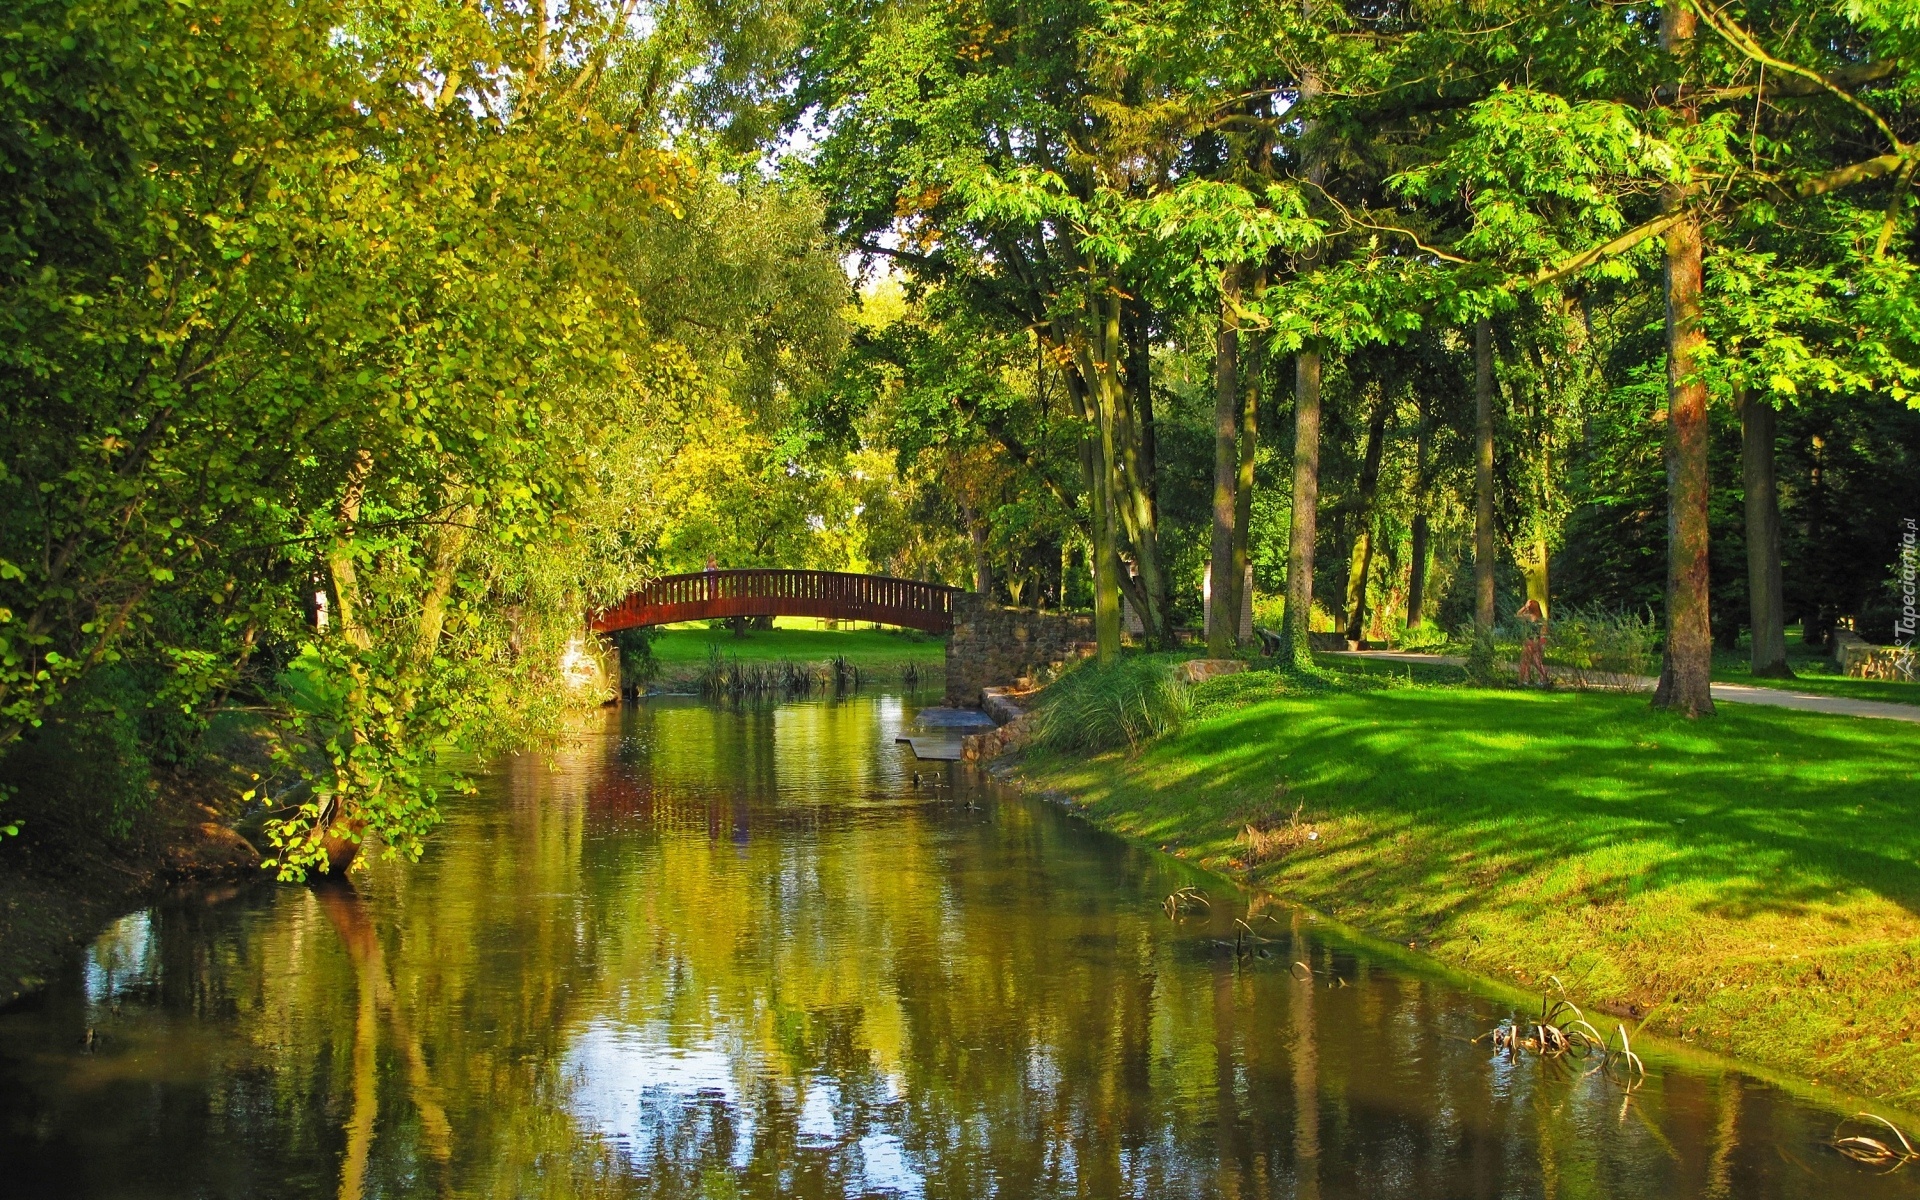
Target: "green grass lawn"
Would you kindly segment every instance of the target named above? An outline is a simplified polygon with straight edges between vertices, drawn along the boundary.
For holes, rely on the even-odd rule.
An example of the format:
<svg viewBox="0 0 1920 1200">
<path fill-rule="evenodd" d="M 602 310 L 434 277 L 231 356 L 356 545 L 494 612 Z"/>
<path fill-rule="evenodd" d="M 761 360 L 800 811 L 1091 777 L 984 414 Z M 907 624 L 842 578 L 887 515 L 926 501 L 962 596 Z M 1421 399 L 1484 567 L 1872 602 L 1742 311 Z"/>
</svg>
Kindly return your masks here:
<svg viewBox="0 0 1920 1200">
<path fill-rule="evenodd" d="M 1838 674 L 1830 658 L 1818 651 L 1795 653 L 1797 639 L 1790 639 L 1789 664 L 1797 676 L 1793 679 L 1756 679 L 1749 674 L 1750 658 L 1745 652 L 1733 653 L 1716 650 L 1712 675 L 1714 682 L 1735 683 L 1859 699 L 1920 705 L 1920 682 L 1888 681 L 1851 678 Z"/>
<path fill-rule="evenodd" d="M 1330 673 L 1335 683 L 1309 687 L 1263 671 L 1205 684 L 1187 727 L 1130 758 L 1117 753 L 1079 762 L 1032 752 L 1018 770 L 1034 784 L 1075 794 L 1095 820 L 1127 836 L 1180 853 L 1461 967 L 1534 988 L 1556 974 L 1582 1002 L 1630 1017 L 1650 1015 L 1648 1029 L 1793 1074 L 1911 1104 L 1920 1092 L 1920 726 L 1746 706 L 1722 705 L 1719 716 L 1695 722 L 1652 710 L 1641 695 L 1527 692 L 1427 685 L 1369 667 L 1371 681 Z M 1261 861 L 1238 837 L 1248 824 L 1283 825 L 1294 812 L 1319 835 Z"/>
<path fill-rule="evenodd" d="M 944 638 L 913 631 L 842 623 L 838 629 L 827 628 L 825 622 L 813 619 L 780 617 L 775 619 L 775 628 L 738 637 L 726 629 L 709 629 L 704 622 L 661 627 L 654 635 L 652 649 L 663 679 L 686 677 L 707 664 L 711 648 L 717 648 L 721 655 L 748 661 L 819 663 L 842 657 L 863 670 L 889 675 L 911 662 L 924 673 L 929 667 L 938 668 L 944 663 Z"/>
</svg>

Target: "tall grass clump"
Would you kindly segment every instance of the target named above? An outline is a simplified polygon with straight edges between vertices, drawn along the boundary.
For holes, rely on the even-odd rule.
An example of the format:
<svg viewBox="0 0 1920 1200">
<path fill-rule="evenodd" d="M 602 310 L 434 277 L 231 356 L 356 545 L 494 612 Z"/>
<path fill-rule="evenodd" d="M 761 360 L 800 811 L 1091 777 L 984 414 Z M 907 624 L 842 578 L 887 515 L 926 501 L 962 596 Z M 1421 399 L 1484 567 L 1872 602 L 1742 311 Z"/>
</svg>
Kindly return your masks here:
<svg viewBox="0 0 1920 1200">
<path fill-rule="evenodd" d="M 1036 721 L 1035 744 L 1059 752 L 1104 751 L 1124 746 L 1133 751 L 1155 738 L 1178 730 L 1187 718 L 1191 703 L 1189 689 L 1172 678 L 1170 662 L 1151 657 L 1124 657 L 1103 665 L 1091 660 L 1070 669 L 1044 690 Z"/>
</svg>

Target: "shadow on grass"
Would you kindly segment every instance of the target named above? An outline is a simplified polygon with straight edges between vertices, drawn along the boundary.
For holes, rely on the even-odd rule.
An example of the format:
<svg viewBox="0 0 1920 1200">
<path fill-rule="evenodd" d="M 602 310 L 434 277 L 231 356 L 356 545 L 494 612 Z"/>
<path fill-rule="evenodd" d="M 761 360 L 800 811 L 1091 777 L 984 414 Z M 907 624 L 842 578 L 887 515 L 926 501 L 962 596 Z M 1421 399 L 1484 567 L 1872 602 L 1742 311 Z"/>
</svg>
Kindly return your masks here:
<svg viewBox="0 0 1920 1200">
<path fill-rule="evenodd" d="M 1643 697 L 1421 687 L 1417 679 L 1363 691 L 1339 690 L 1334 681 L 1261 672 L 1236 678 L 1201 695 L 1199 721 L 1136 759 L 1128 774 L 1156 793 L 1138 801 L 1148 837 L 1185 840 L 1229 816 L 1281 814 L 1302 803 L 1314 816 L 1345 823 L 1367 852 L 1334 841 L 1330 860 L 1316 866 L 1316 885 L 1352 894 L 1425 894 L 1427 920 L 1442 920 L 1478 908 L 1501 879 L 1535 874 L 1566 903 L 1601 904 L 1647 891 L 1672 890 L 1696 911 L 1735 917 L 1765 912 L 1799 914 L 1857 888 L 1920 912 L 1920 829 L 1911 821 L 1920 771 L 1920 732 L 1884 723 L 1724 705 L 1714 719 L 1692 722 L 1650 709 Z"/>
</svg>

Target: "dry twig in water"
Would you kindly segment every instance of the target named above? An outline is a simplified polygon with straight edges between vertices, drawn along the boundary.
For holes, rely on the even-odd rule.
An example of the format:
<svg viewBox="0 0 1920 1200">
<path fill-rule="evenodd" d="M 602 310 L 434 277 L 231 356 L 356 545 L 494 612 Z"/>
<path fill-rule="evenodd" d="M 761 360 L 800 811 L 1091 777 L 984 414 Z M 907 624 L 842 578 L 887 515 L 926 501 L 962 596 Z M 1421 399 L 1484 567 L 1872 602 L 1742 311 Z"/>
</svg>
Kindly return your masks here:
<svg viewBox="0 0 1920 1200">
<path fill-rule="evenodd" d="M 1198 887 L 1185 886 L 1168 895 L 1163 902 L 1163 907 L 1170 920 L 1176 919 L 1181 915 L 1199 911 L 1211 912 L 1210 900 L 1206 892 Z"/>
<path fill-rule="evenodd" d="M 1833 1148 L 1852 1160 L 1868 1165 L 1885 1167 L 1888 1171 L 1897 1170 L 1920 1156 L 1904 1133 L 1887 1119 L 1862 1111 L 1841 1122 L 1836 1128 L 1832 1143 Z M 1842 1132 L 1850 1122 L 1869 1121 L 1877 1123 L 1891 1132 L 1898 1146 L 1881 1138 L 1862 1133 L 1846 1134 Z"/>
</svg>

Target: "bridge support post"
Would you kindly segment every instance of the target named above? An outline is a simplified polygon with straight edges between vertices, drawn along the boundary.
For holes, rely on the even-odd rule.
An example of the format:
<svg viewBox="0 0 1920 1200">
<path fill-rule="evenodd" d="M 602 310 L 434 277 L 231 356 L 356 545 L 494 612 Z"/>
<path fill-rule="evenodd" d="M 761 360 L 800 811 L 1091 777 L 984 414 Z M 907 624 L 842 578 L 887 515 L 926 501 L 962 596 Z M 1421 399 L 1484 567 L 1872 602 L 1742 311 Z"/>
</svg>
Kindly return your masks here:
<svg viewBox="0 0 1920 1200">
<path fill-rule="evenodd" d="M 977 593 L 958 593 L 953 596 L 953 631 L 947 642 L 945 666 L 946 702 L 958 706 L 979 706 L 983 688 L 1034 679 L 1055 665 L 1080 656 L 1095 640 L 1091 614 L 1049 613 L 998 606 Z"/>
</svg>

